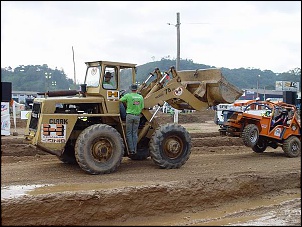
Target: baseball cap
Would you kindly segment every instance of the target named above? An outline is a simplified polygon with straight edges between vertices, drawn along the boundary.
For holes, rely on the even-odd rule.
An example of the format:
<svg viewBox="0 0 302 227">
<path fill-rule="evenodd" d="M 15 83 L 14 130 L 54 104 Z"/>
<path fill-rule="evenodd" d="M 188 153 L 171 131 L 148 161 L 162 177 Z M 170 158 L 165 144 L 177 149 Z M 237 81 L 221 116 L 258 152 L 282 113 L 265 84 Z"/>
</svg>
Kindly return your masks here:
<svg viewBox="0 0 302 227">
<path fill-rule="evenodd" d="M 135 91 L 139 88 L 138 87 L 137 84 L 133 84 L 130 86 L 130 90 Z"/>
<path fill-rule="evenodd" d="M 110 77 L 111 79 L 112 76 L 110 72 L 106 72 L 105 75 L 105 77 Z"/>
</svg>

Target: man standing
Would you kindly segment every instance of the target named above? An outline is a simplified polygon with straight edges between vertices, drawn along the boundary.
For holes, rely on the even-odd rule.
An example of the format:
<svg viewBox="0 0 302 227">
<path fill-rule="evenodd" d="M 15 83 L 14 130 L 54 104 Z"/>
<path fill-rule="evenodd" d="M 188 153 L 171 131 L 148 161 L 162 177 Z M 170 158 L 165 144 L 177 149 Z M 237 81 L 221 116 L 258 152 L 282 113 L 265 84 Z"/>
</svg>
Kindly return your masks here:
<svg viewBox="0 0 302 227">
<path fill-rule="evenodd" d="M 120 99 L 121 102 L 125 102 L 126 104 L 126 135 L 129 151 L 131 155 L 136 154 L 137 147 L 138 133 L 138 129 L 140 120 L 140 116 L 141 112 L 144 107 L 144 100 L 143 96 L 137 93 L 138 86 L 136 84 L 132 84 L 130 87 L 131 93 L 127 93 L 122 97 Z"/>
</svg>

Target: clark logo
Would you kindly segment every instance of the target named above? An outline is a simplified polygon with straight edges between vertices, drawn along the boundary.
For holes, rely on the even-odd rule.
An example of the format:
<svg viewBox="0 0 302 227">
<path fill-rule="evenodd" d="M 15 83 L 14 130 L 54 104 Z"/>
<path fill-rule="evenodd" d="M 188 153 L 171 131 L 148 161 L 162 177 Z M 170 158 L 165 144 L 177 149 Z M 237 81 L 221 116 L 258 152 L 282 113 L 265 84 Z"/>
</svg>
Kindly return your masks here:
<svg viewBox="0 0 302 227">
<path fill-rule="evenodd" d="M 111 91 L 107 91 L 107 99 L 115 99 L 119 97 L 119 92 L 117 91 L 113 91 L 109 90 Z"/>
</svg>

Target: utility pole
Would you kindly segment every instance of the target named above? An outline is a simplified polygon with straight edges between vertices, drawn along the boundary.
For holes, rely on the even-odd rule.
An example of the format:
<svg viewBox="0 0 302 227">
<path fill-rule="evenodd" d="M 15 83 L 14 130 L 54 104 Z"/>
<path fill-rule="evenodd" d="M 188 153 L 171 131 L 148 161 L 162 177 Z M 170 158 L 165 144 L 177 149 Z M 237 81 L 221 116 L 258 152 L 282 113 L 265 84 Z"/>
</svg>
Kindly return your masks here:
<svg viewBox="0 0 302 227">
<path fill-rule="evenodd" d="M 177 12 L 177 21 L 176 25 L 177 31 L 177 53 L 176 66 L 176 70 L 178 71 L 180 70 L 179 66 L 180 62 L 180 14 L 181 13 Z"/>
<path fill-rule="evenodd" d="M 181 13 L 177 12 L 177 21 L 176 25 L 177 31 L 177 52 L 176 67 L 176 71 L 179 71 L 180 69 L 180 14 Z M 179 110 L 175 109 L 174 114 L 174 122 L 177 123 L 178 123 L 178 116 Z"/>
<path fill-rule="evenodd" d="M 257 97 L 255 98 L 259 98 L 259 81 L 260 75 L 258 75 L 257 78 Z"/>
<path fill-rule="evenodd" d="M 177 29 L 177 50 L 176 65 L 176 71 L 179 71 L 180 69 L 179 64 L 180 66 L 180 14 L 181 13 L 177 12 L 177 23 L 175 25 L 170 23 L 166 23 L 169 25 L 174 25 Z"/>
<path fill-rule="evenodd" d="M 74 88 L 76 88 L 76 76 L 75 65 L 74 54 L 74 50 L 72 45 L 73 60 L 74 70 Z"/>
</svg>

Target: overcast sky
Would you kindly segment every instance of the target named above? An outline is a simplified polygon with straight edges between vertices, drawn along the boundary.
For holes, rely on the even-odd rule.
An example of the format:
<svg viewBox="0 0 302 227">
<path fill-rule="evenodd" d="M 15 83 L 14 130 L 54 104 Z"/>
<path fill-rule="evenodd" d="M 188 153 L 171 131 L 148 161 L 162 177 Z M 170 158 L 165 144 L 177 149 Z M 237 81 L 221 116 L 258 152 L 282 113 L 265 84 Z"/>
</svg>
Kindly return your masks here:
<svg viewBox="0 0 302 227">
<path fill-rule="evenodd" d="M 49 1 L 1 1 L 1 68 L 10 66 L 14 68 L 20 65 L 39 65 L 46 64 L 51 68 L 63 69 L 69 78 L 74 78 L 74 70 L 72 46 L 74 50 L 76 77 L 78 82 L 82 82 L 85 72 L 85 62 L 97 60 L 120 61 L 140 65 L 165 58 L 176 59 L 177 55 L 177 12 L 180 12 L 180 59 L 192 59 L 193 62 L 218 67 L 234 68 L 249 67 L 264 70 L 271 70 L 276 73 L 286 72 L 297 67 L 301 68 L 301 1 L 164 1 Z"/>
</svg>

